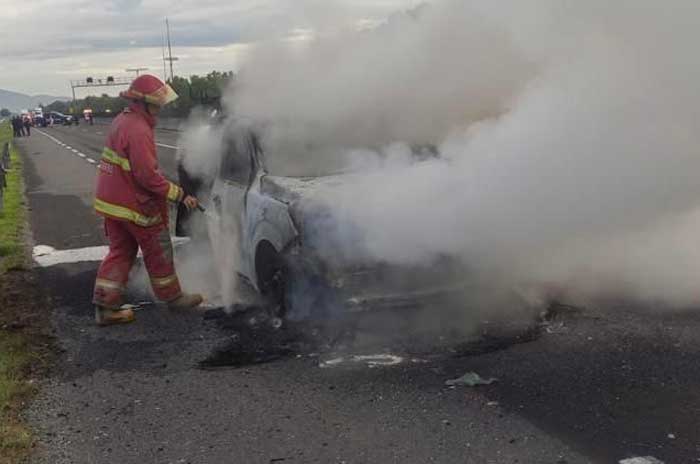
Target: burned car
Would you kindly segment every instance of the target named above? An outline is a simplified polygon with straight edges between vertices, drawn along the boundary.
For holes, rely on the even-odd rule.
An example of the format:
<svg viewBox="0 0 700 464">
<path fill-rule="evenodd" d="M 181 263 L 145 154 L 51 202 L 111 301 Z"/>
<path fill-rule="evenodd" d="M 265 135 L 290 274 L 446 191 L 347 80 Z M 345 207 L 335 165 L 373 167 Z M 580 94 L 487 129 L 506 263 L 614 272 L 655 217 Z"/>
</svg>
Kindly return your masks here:
<svg viewBox="0 0 700 464">
<path fill-rule="evenodd" d="M 358 260 L 348 256 L 348 236 L 358 237 L 357 243 L 360 247 L 362 230 L 361 225 L 343 224 L 342 236 L 337 236 L 338 226 L 328 226 L 335 220 L 328 205 L 321 206 L 314 200 L 320 192 L 340 187 L 362 174 L 349 172 L 316 173 L 312 176 L 284 175 L 268 172 L 264 147 L 254 132 L 243 128 L 226 136 L 225 146 L 215 179 L 203 183 L 195 179 L 180 166 L 180 182 L 188 190 L 199 194 L 207 210 L 212 250 L 225 266 L 233 266 L 240 278 L 261 294 L 274 301 L 283 315 L 296 319 L 323 317 L 341 312 L 413 307 L 453 296 L 464 290 L 458 279 L 463 270 L 448 258 L 442 258 L 422 266 L 398 266 L 369 259 Z M 333 253 L 333 240 L 344 240 L 345 253 Z M 178 229 L 182 232 L 185 212 L 181 210 Z"/>
</svg>

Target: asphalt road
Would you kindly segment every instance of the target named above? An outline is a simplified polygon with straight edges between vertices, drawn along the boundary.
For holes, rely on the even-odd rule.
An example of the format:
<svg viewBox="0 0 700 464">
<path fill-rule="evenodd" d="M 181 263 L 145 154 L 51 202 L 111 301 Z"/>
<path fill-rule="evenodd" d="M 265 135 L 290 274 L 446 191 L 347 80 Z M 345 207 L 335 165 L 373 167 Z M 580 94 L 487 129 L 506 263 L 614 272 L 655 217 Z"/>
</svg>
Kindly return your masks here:
<svg viewBox="0 0 700 464">
<path fill-rule="evenodd" d="M 62 351 L 51 379 L 42 384 L 38 398 L 27 414 L 40 440 L 34 463 L 375 463 L 615 463 L 635 456 L 652 456 L 668 464 L 700 462 L 700 310 L 674 314 L 620 303 L 563 313 L 529 337 L 490 337 L 458 336 L 446 330 L 415 344 L 402 316 L 370 316 L 356 324 L 351 337 L 341 343 L 316 345 L 292 342 L 269 363 L 202 369 L 199 363 L 229 344 L 249 336 L 239 327 L 206 320 L 199 314 L 177 314 L 157 306 L 138 313 L 136 324 L 102 330 L 92 325 L 91 291 L 97 263 L 64 264 L 39 270 L 53 301 L 52 318 Z M 18 142 L 24 152 L 34 242 L 64 249 L 104 243 L 99 223 L 89 208 L 95 167 L 72 149 L 96 160 L 102 146 L 103 126 L 46 129 Z M 367 361 L 330 363 L 322 367 L 324 361 L 378 353 L 397 355 L 404 360 L 394 365 L 369 367 Z M 498 379 L 497 383 L 476 387 L 447 387 L 444 382 L 470 371 Z M 490 324 L 492 334 L 510 334 L 512 324 Z M 176 146 L 176 133 L 158 134 L 162 144 Z M 421 316 L 438 319 L 443 311 L 437 306 Z M 218 351 L 235 360 L 237 351 Z M 173 157 L 172 150 L 160 152 L 163 158 Z M 443 325 L 457 325 L 459 320 L 446 320 Z"/>
</svg>

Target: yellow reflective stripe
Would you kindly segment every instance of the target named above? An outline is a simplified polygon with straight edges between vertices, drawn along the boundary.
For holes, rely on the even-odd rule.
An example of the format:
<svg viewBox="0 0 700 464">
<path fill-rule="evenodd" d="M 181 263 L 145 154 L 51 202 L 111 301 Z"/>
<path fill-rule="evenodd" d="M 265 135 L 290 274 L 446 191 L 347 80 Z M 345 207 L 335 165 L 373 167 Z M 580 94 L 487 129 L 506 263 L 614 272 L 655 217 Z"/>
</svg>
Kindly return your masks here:
<svg viewBox="0 0 700 464">
<path fill-rule="evenodd" d="M 118 282 L 116 282 L 104 279 L 98 279 L 100 278 L 96 279 L 96 286 L 114 290 L 116 290 L 120 291 L 124 289 L 124 285 Z"/>
<path fill-rule="evenodd" d="M 151 280 L 152 285 L 158 287 L 166 287 L 178 282 L 177 274 L 165 277 L 159 278 L 152 277 Z"/>
<path fill-rule="evenodd" d="M 94 206 L 96 211 L 116 218 L 128 220 L 140 226 L 146 227 L 155 225 L 161 222 L 161 216 L 159 215 L 150 217 L 142 215 L 137 212 L 125 207 L 108 203 L 99 199 L 95 199 Z"/>
<path fill-rule="evenodd" d="M 171 182 L 169 182 L 169 189 L 167 195 L 167 199 L 172 202 L 177 202 L 181 200 L 183 195 L 183 191 L 182 188 L 175 184 Z"/>
<path fill-rule="evenodd" d="M 130 171 L 131 169 L 129 160 L 119 155 L 108 147 L 104 147 L 102 154 L 102 160 L 115 165 L 119 166 L 126 171 Z"/>
</svg>

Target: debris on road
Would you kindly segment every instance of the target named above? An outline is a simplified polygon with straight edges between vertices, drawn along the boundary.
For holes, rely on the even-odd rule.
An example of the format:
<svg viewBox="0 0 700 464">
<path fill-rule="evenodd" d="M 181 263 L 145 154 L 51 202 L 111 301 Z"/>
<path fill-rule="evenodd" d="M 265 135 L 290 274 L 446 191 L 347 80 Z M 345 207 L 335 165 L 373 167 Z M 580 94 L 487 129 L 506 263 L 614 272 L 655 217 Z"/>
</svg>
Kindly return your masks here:
<svg viewBox="0 0 700 464">
<path fill-rule="evenodd" d="M 391 354 L 377 354 L 373 355 L 355 355 L 348 357 L 340 357 L 324 361 L 319 364 L 319 368 L 327 368 L 336 366 L 347 362 L 350 363 L 366 363 L 367 367 L 372 368 L 388 366 L 392 366 L 400 364 L 404 361 L 403 357 Z"/>
<path fill-rule="evenodd" d="M 650 456 L 644 457 L 637 457 L 621 460 L 620 459 L 619 464 L 664 464 L 664 462 Z"/>
<path fill-rule="evenodd" d="M 345 361 L 345 357 L 338 357 L 340 358 L 336 358 L 321 362 L 319 365 L 320 368 L 324 368 L 333 367 L 342 363 Z"/>
<path fill-rule="evenodd" d="M 543 326 L 545 327 L 545 331 L 549 334 L 559 334 L 568 332 L 568 329 L 563 322 L 558 322 L 554 323 L 544 323 Z"/>
<path fill-rule="evenodd" d="M 445 381 L 445 385 L 450 386 L 467 386 L 472 387 L 482 385 L 490 385 L 498 380 L 495 378 L 491 378 L 485 379 L 480 376 L 474 372 L 469 372 L 458 378 Z"/>
<path fill-rule="evenodd" d="M 390 354 L 380 354 L 378 355 L 365 355 L 353 356 L 352 360 L 355 362 L 367 362 L 368 367 L 391 366 L 399 364 L 403 362 L 404 358 L 402 357 Z"/>
<path fill-rule="evenodd" d="M 135 304 L 125 304 L 120 307 L 120 310 L 124 310 L 141 311 L 155 305 L 155 303 L 150 301 L 143 301 Z"/>
</svg>

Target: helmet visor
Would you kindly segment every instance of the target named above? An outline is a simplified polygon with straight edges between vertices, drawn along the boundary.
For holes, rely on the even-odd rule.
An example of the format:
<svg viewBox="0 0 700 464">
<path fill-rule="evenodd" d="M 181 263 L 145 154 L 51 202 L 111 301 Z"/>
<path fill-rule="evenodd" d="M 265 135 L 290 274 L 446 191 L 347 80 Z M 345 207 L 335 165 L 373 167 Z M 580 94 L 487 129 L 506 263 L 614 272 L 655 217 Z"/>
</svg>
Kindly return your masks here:
<svg viewBox="0 0 700 464">
<path fill-rule="evenodd" d="M 168 83 L 164 83 L 163 86 L 156 91 L 151 94 L 144 96 L 144 100 L 149 103 L 162 107 L 176 100 L 179 96 L 177 94 Z"/>
</svg>

